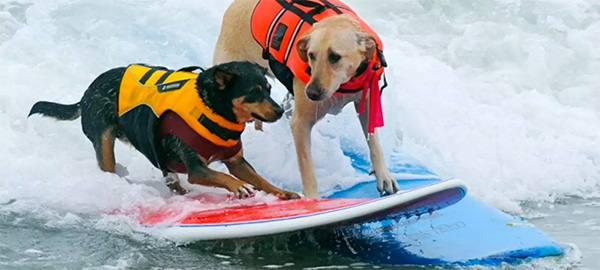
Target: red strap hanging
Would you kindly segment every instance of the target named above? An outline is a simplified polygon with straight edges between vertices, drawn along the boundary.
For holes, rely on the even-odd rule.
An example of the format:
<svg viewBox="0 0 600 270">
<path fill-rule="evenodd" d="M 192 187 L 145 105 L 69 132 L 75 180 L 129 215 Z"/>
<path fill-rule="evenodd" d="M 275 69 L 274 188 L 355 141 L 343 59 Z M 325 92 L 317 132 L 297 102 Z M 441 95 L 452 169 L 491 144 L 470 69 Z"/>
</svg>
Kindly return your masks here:
<svg viewBox="0 0 600 270">
<path fill-rule="evenodd" d="M 384 126 L 381 97 L 379 83 L 379 76 L 376 76 L 376 73 L 373 69 L 373 63 L 370 63 L 367 68 L 364 75 L 366 76 L 364 83 L 362 95 L 358 111 L 359 115 L 360 114 L 364 113 L 366 103 L 367 91 L 369 94 L 369 108 L 368 133 L 373 135 L 375 128 Z"/>
</svg>

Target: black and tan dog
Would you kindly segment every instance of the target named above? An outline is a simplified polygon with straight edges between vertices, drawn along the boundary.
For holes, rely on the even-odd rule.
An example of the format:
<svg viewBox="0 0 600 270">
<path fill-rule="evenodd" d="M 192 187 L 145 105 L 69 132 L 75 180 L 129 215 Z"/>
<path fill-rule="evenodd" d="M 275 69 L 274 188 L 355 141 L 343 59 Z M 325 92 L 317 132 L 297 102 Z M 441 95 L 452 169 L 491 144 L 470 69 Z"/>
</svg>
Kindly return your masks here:
<svg viewBox="0 0 600 270">
<path fill-rule="evenodd" d="M 81 116 L 83 132 L 93 144 L 99 166 L 103 171 L 115 172 L 114 146 L 115 138 L 129 142 L 167 176 L 172 180 L 169 186 L 179 193 L 184 193 L 175 173 L 188 173 L 188 183 L 225 188 L 240 197 L 246 197 L 254 192 L 254 188 L 286 198 L 299 198 L 298 194 L 275 187 L 258 174 L 244 158 L 240 136 L 247 122 L 256 119 L 269 122 L 277 121 L 284 111 L 270 98 L 271 87 L 265 77 L 266 69 L 250 62 L 231 62 L 218 65 L 200 73 L 194 73 L 195 67 L 181 69 L 177 71 L 143 65 L 134 65 L 112 69 L 98 76 L 85 92 L 80 102 L 70 105 L 65 105 L 43 101 L 38 102 L 33 106 L 29 115 L 40 114 L 62 120 L 73 120 Z M 223 161 L 233 176 L 212 170 L 206 165 L 214 161 Z"/>
</svg>

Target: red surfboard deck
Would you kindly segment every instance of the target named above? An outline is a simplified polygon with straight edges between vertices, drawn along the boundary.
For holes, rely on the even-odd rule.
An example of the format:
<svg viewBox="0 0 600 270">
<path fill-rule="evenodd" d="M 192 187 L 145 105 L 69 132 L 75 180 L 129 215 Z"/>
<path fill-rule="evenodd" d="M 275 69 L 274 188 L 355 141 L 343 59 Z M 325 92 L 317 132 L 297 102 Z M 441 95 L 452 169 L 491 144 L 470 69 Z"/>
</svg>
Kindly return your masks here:
<svg viewBox="0 0 600 270">
<path fill-rule="evenodd" d="M 281 200 L 274 196 L 260 193 L 251 198 L 237 199 L 228 194 L 205 193 L 192 196 L 176 196 L 166 199 L 164 204 L 157 206 L 142 206 L 131 212 L 116 211 L 112 214 L 127 214 L 135 217 L 145 231 L 179 242 L 191 242 L 195 241 L 249 238 L 293 232 L 323 227 L 331 227 L 375 221 L 386 218 L 397 218 L 427 213 L 452 205 L 462 199 L 466 193 L 466 188 L 462 181 L 454 179 L 376 199 L 369 198 L 355 199 L 348 198 L 332 199 L 317 199 Z"/>
<path fill-rule="evenodd" d="M 176 210 L 172 208 L 166 207 L 158 209 L 142 208 L 138 219 L 141 224 L 148 225 L 160 224 L 168 220 L 182 225 L 201 224 L 223 224 L 245 222 L 249 222 L 259 220 L 269 220 L 313 214 L 351 206 L 373 200 L 371 199 L 318 199 L 278 200 L 267 202 L 257 200 L 253 203 L 241 204 L 243 200 L 232 199 L 231 196 L 218 194 L 204 194 L 191 197 L 191 199 L 205 201 L 208 195 L 212 201 L 215 197 L 223 197 L 224 201 L 228 201 L 232 206 L 220 208 L 204 210 L 193 212 L 181 218 L 177 218 L 180 213 Z"/>
</svg>

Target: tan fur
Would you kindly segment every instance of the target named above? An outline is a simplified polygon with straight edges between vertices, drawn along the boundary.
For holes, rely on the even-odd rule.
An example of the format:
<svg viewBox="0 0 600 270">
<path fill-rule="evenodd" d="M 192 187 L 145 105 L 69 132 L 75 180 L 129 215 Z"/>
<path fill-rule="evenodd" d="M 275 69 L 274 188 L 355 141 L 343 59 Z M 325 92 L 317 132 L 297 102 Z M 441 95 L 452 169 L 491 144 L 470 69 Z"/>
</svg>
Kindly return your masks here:
<svg viewBox="0 0 600 270">
<path fill-rule="evenodd" d="M 260 102 L 254 103 L 244 103 L 242 104 L 242 108 L 247 111 L 252 112 L 260 116 L 265 119 L 274 119 L 278 118 L 278 116 L 275 112 L 274 107 L 267 101 L 265 100 Z"/>
<path fill-rule="evenodd" d="M 298 194 L 291 192 L 278 188 L 270 183 L 264 178 L 257 173 L 243 158 L 243 153 L 241 150 L 237 155 L 224 162 L 228 169 L 230 173 L 239 179 L 251 184 L 258 189 L 266 192 L 272 194 L 274 194 L 282 198 L 287 199 L 298 198 Z"/>
<path fill-rule="evenodd" d="M 243 102 L 245 97 L 241 97 L 239 98 L 233 99 L 233 111 L 237 118 L 240 123 L 246 122 L 254 120 L 252 114 L 256 114 L 264 119 L 271 120 L 276 120 L 280 117 L 275 112 L 275 107 L 269 102 L 265 100 L 260 102 L 248 103 Z"/>
<path fill-rule="evenodd" d="M 101 169 L 106 172 L 110 172 L 114 173 L 116 172 L 115 167 L 114 146 L 115 138 L 114 129 L 107 129 L 101 136 L 101 148 L 102 157 L 98 157 L 98 162 Z"/>
<path fill-rule="evenodd" d="M 303 185 L 303 193 L 310 198 L 318 198 L 318 192 L 310 148 L 310 133 L 314 124 L 333 108 L 341 106 L 335 102 L 355 102 L 356 106 L 360 100 L 360 94 L 349 98 L 339 99 L 332 96 L 341 84 L 350 80 L 361 61 L 373 55 L 376 45 L 374 39 L 361 29 L 356 21 L 347 15 L 340 15 L 327 18 L 314 25 L 313 29 L 302 36 L 298 45 L 299 55 L 308 61 L 312 69 L 312 76 L 308 85 L 295 77 L 293 84 L 295 100 L 295 107 L 292 118 L 291 127 L 294 138 Z M 235 0 L 225 12 L 220 35 L 216 44 L 213 61 L 216 64 L 232 61 L 251 61 L 256 62 L 268 68 L 268 62 L 262 58 L 262 49 L 252 36 L 250 25 L 252 12 L 259 0 Z M 373 166 L 378 182 L 378 189 L 394 192 L 398 189 L 396 181 L 389 171 L 383 157 L 376 132 L 368 140 Z M 330 63 L 328 59 L 331 50 L 343 57 L 335 64 Z M 359 117 L 366 137 L 367 123 L 367 114 L 363 114 Z M 308 98 L 306 91 L 310 92 L 312 100 Z M 314 60 L 310 59 L 312 54 Z"/>
<path fill-rule="evenodd" d="M 308 87 L 319 87 L 324 89 L 325 91 L 319 100 L 330 98 L 340 85 L 350 80 L 355 74 L 355 72 L 361 62 L 367 58 L 367 52 L 372 56 L 376 46 L 373 37 L 361 30 L 358 22 L 347 15 L 340 15 L 327 18 L 313 25 L 313 28 L 302 36 L 298 42 L 298 51 L 303 60 L 308 61 L 312 70 L 312 75 Z M 331 52 L 341 56 L 341 59 L 336 63 L 330 63 L 328 59 Z"/>
<path fill-rule="evenodd" d="M 170 173 L 164 172 L 163 171 L 163 176 L 170 190 L 180 195 L 184 195 L 188 193 L 188 191 L 182 186 L 178 176 L 176 173 L 168 172 Z"/>
<path fill-rule="evenodd" d="M 247 183 L 236 178 L 230 175 L 217 171 L 208 168 L 208 174 L 204 175 L 189 175 L 188 182 L 192 184 L 215 187 L 224 188 L 235 194 L 238 198 L 245 197 L 249 196 L 250 189 L 246 189 L 245 186 Z M 243 192 L 248 194 L 240 194 Z"/>
<path fill-rule="evenodd" d="M 233 157 L 224 161 L 229 171 L 234 176 L 210 169 L 207 169 L 207 173 L 200 175 L 189 175 L 188 182 L 192 184 L 215 187 L 224 188 L 235 194 L 238 197 L 248 197 L 254 188 L 276 195 L 284 199 L 296 199 L 301 197 L 297 193 L 284 190 L 274 186 L 261 176 L 255 172 L 253 168 L 247 163 L 243 157 L 243 150 L 241 150 Z M 169 184 L 170 188 L 177 192 L 187 192 L 180 185 L 180 184 L 175 174 L 175 181 Z M 172 177 L 170 174 L 166 177 Z"/>
</svg>

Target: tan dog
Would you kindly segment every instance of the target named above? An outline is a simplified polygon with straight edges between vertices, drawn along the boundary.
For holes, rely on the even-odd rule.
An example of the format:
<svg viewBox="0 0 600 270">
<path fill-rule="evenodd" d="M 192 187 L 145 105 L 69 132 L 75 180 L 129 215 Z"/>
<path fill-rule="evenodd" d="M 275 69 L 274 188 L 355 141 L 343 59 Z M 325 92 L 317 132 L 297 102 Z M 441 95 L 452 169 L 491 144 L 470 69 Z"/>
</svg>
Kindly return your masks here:
<svg viewBox="0 0 600 270">
<path fill-rule="evenodd" d="M 343 85 L 364 71 L 367 63 L 376 55 L 377 46 L 376 39 L 372 34 L 364 30 L 364 26 L 353 16 L 337 14 L 323 18 L 297 39 L 293 36 L 286 49 L 281 50 L 287 44 L 274 44 L 278 34 L 289 35 L 296 34 L 300 29 L 311 26 L 300 21 L 298 25 L 282 25 L 271 24 L 275 36 L 272 42 L 267 37 L 267 45 L 263 46 L 258 42 L 250 22 L 257 19 L 252 17 L 257 5 L 276 5 L 285 0 L 235 0 L 225 13 L 219 38 L 216 45 L 213 60 L 214 64 L 243 60 L 256 62 L 265 67 L 269 67 L 272 74 L 274 70 L 264 58 L 264 49 L 276 48 L 285 53 L 286 61 L 288 56 L 297 53 L 300 59 L 310 65 L 310 80 L 307 84 L 295 73 L 293 79 L 288 80 L 288 89 L 292 88 L 295 99 L 295 107 L 291 123 L 303 185 L 303 194 L 309 198 L 318 198 L 317 182 L 315 177 L 310 148 L 310 133 L 314 124 L 327 113 L 337 114 L 348 102 L 354 102 L 358 112 L 362 102 L 367 103 L 361 91 L 354 94 L 339 96 L 334 94 Z M 368 134 L 369 118 L 368 109 L 359 116 L 370 151 L 370 155 L 377 181 L 377 187 L 380 192 L 394 193 L 399 190 L 397 182 L 388 169 L 383 157 L 377 133 Z M 296 1 L 305 3 L 304 10 L 313 10 L 317 14 L 319 6 L 307 3 L 311 1 Z M 350 8 L 339 6 L 329 6 L 337 11 Z M 275 76 L 285 85 L 285 80 L 275 72 Z M 320 2 L 330 4 L 329 0 Z M 259 13 L 254 16 L 264 16 Z"/>
</svg>

